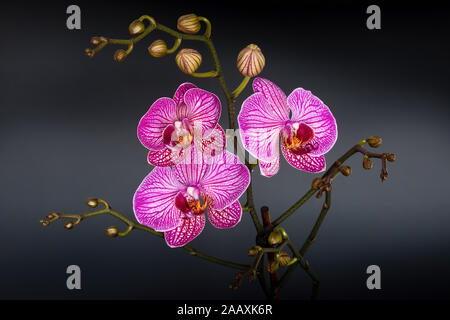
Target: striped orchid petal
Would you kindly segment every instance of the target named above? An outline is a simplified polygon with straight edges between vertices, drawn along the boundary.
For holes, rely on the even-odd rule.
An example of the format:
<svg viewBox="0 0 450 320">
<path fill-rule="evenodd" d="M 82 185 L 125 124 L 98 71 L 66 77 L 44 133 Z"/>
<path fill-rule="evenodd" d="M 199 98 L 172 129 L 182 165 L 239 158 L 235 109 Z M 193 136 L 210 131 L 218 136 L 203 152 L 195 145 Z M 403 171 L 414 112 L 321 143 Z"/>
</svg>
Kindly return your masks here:
<svg viewBox="0 0 450 320">
<path fill-rule="evenodd" d="M 284 126 L 285 122 L 289 120 L 288 113 L 282 114 L 275 113 L 275 112 L 262 93 L 255 93 L 246 99 L 243 103 L 238 119 L 240 130 L 240 135 L 245 149 L 254 157 L 267 162 L 273 161 L 278 156 L 279 140 L 279 135 Z"/>
<path fill-rule="evenodd" d="M 191 124 L 194 128 L 198 127 L 201 128 L 201 133 L 203 134 L 209 130 L 214 129 L 218 123 L 220 116 L 221 110 L 221 106 L 220 101 L 217 96 L 207 91 L 197 88 L 191 88 L 185 92 L 184 97 L 184 102 L 187 106 L 189 110 L 189 120 Z"/>
<path fill-rule="evenodd" d="M 256 78 L 253 82 L 253 88 L 254 92 L 258 92 L 262 93 L 264 97 L 269 103 L 271 109 L 273 113 L 278 119 L 283 120 L 289 115 L 289 108 L 286 101 L 286 96 L 284 92 L 276 85 L 272 82 L 266 79 L 262 78 Z"/>
<path fill-rule="evenodd" d="M 165 146 L 162 136 L 163 136 L 163 132 L 167 126 L 173 124 L 176 119 L 176 104 L 172 99 L 164 97 L 154 102 L 145 115 L 141 119 L 139 123 L 137 132 L 140 142 L 147 148 L 153 150 L 162 150 Z"/>
<path fill-rule="evenodd" d="M 307 153 L 305 154 L 295 154 L 282 143 L 281 148 L 283 155 L 289 164 L 295 168 L 301 170 L 315 173 L 324 171 L 326 168 L 326 163 L 324 155 L 317 156 L 311 155 Z"/>
<path fill-rule="evenodd" d="M 229 206 L 221 210 L 217 210 L 211 207 L 209 208 L 208 215 L 209 220 L 213 226 L 220 229 L 231 228 L 235 226 L 240 222 L 242 214 L 242 208 L 239 202 L 240 201 L 236 201 Z"/>
<path fill-rule="evenodd" d="M 181 184 L 177 181 L 170 168 L 164 167 L 156 167 L 145 177 L 135 193 L 133 201 L 133 206 L 136 219 L 142 224 L 152 228 L 157 231 L 167 231 L 175 228 L 179 226 L 181 222 L 181 212 L 175 206 L 175 197 L 182 188 Z"/>
<path fill-rule="evenodd" d="M 173 166 L 182 161 L 185 157 L 186 153 L 184 149 L 173 149 L 166 147 L 160 150 L 149 150 L 147 158 L 148 163 L 154 166 L 165 167 L 169 166 Z"/>
<path fill-rule="evenodd" d="M 259 164 L 261 175 L 268 177 L 271 177 L 277 173 L 278 173 L 280 166 L 280 159 L 279 155 L 276 159 L 271 162 L 265 162 L 260 160 L 259 163 Z"/>
<path fill-rule="evenodd" d="M 292 111 L 292 121 L 298 121 L 307 125 L 314 130 L 314 137 L 310 144 L 317 146 L 309 152 L 312 155 L 322 155 L 328 152 L 334 145 L 337 139 L 337 126 L 336 121 L 329 108 L 318 98 L 309 91 L 297 87 L 289 96 L 287 100 L 288 104 Z"/>
<path fill-rule="evenodd" d="M 221 210 L 230 205 L 240 197 L 247 188 L 250 182 L 250 174 L 248 169 L 245 165 L 241 163 L 238 157 L 227 151 L 224 151 L 221 155 L 214 157 L 212 163 L 208 165 L 208 169 L 203 176 L 199 185 L 200 189 L 208 197 L 208 203 L 217 210 Z"/>
<path fill-rule="evenodd" d="M 177 227 L 171 230 L 164 233 L 164 237 L 167 244 L 172 248 L 184 246 L 198 236 L 202 231 L 205 225 L 205 215 L 204 214 L 191 217 L 185 217 L 181 219 L 181 224 Z"/>
<path fill-rule="evenodd" d="M 182 83 L 177 89 L 174 95 L 173 100 L 175 101 L 176 105 L 181 105 L 183 102 L 184 104 L 184 97 L 185 93 L 190 89 L 195 88 L 197 87 L 193 84 L 191 83 Z"/>
</svg>

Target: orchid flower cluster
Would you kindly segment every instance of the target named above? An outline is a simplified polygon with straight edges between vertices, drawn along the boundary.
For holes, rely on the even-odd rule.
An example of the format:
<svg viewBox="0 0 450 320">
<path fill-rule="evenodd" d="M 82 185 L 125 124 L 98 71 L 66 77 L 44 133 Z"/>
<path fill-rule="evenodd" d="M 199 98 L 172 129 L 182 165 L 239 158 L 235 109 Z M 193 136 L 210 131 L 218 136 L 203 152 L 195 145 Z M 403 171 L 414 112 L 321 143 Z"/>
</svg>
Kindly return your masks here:
<svg viewBox="0 0 450 320">
<path fill-rule="evenodd" d="M 81 214 L 50 213 L 40 223 L 45 226 L 59 219 L 69 219 L 64 228 L 71 229 L 85 219 L 96 215 L 109 214 L 126 224 L 127 228 L 122 233 L 115 225 L 105 229 L 109 237 L 124 237 L 134 230 L 141 230 L 165 239 L 168 246 L 182 248 L 191 254 L 205 260 L 239 270 L 230 287 L 237 290 L 245 276 L 251 282 L 257 277 L 267 298 L 278 299 L 280 290 L 296 266 L 300 266 L 312 279 L 313 297 L 317 296 L 319 281 L 304 256 L 316 237 L 320 227 L 331 205 L 332 182 L 338 175 L 349 176 L 352 169 L 343 163 L 354 154 L 363 154 L 363 168 L 371 170 L 373 158 L 381 160 L 381 180 L 388 178 L 387 163 L 395 160 L 395 154 L 372 152 L 363 147 L 367 144 L 374 148 L 379 147 L 382 141 L 377 135 L 363 139 L 353 146 L 327 169 L 325 155 L 335 144 L 338 134 L 336 121 L 329 107 L 309 91 L 299 87 L 287 96 L 276 84 L 265 78 L 254 78 L 262 72 L 266 60 L 259 46 L 251 44 L 240 51 L 237 57 L 237 68 L 244 78 L 233 92 L 228 87 L 211 36 L 211 22 L 206 18 L 191 13 L 178 18 L 177 31 L 159 23 L 152 17 L 144 15 L 129 25 L 130 39 L 114 39 L 103 37 L 93 37 L 90 42 L 96 47 L 86 49 L 86 54 L 91 58 L 108 45 L 125 45 L 127 49 L 119 49 L 114 54 L 115 62 L 123 62 L 138 43 L 153 31 L 161 31 L 173 37 L 174 43 L 170 50 L 164 40 L 155 40 L 147 49 L 152 57 L 161 58 L 176 52 L 175 61 L 182 72 L 197 78 L 213 78 L 218 80 L 225 98 L 229 129 L 236 130 L 235 102 L 252 78 L 253 92 L 243 101 L 237 119 L 239 126 L 238 136 L 248 154 L 257 160 L 261 175 L 270 178 L 280 170 L 281 153 L 286 161 L 296 169 L 316 174 L 322 172 L 321 176 L 314 179 L 309 190 L 275 220 L 271 220 L 267 206 L 261 206 L 261 220 L 257 215 L 251 180 L 256 165 L 247 158 L 242 159 L 233 153 L 235 145 L 227 143 L 227 136 L 219 123 L 222 107 L 221 101 L 215 94 L 202 89 L 191 83 L 183 83 L 176 89 L 172 98 L 164 97 L 157 99 L 139 121 L 137 128 L 137 136 L 142 145 L 148 149 L 147 162 L 153 167 L 137 188 L 132 202 L 137 223 L 116 211 L 104 199 L 88 198 L 87 205 L 96 210 Z M 215 228 L 223 229 L 235 227 L 241 220 L 244 212 L 248 212 L 256 230 L 256 244 L 247 250 L 249 256 L 255 258 L 250 266 L 221 259 L 201 252 L 188 244 L 204 230 L 207 218 Z M 325 198 L 321 211 L 309 235 L 299 249 L 280 225 L 314 195 L 320 199 L 325 193 Z M 206 45 L 211 54 L 215 69 L 205 72 L 197 72 L 202 62 L 202 55 L 193 48 L 179 49 L 184 40 L 198 41 Z M 277 274 L 280 267 L 288 267 L 280 279 Z M 264 269 L 265 259 L 270 282 L 268 286 Z M 242 206 L 239 199 L 245 194 L 246 202 Z M 198 35 L 203 25 L 204 33 Z"/>
</svg>

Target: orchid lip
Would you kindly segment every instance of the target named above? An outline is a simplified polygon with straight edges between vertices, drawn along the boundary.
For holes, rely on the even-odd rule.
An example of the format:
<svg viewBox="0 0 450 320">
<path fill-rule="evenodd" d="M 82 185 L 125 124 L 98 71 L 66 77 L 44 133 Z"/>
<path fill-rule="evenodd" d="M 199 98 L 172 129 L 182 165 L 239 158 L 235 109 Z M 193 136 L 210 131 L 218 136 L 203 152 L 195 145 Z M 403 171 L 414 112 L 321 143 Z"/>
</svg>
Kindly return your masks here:
<svg viewBox="0 0 450 320">
<path fill-rule="evenodd" d="M 196 215 L 204 214 L 206 210 L 207 204 L 207 200 L 205 197 L 202 204 L 202 198 L 199 191 L 197 187 L 189 186 L 185 192 L 179 192 L 175 198 L 175 207 L 183 213 L 185 218 L 189 218 Z"/>
<path fill-rule="evenodd" d="M 167 126 L 163 132 L 162 137 L 163 135 L 163 141 L 165 145 L 172 149 L 176 149 L 185 148 L 191 144 L 193 139 L 192 130 L 191 126 L 188 119 L 184 118 L 185 119 L 175 121 L 174 123 Z"/>
<path fill-rule="evenodd" d="M 290 120 L 286 122 L 285 126 L 282 131 L 283 142 L 289 150 L 297 154 L 302 154 L 310 152 L 313 148 L 310 142 L 315 136 L 314 130 L 306 124 L 299 122 L 295 122 Z"/>
</svg>

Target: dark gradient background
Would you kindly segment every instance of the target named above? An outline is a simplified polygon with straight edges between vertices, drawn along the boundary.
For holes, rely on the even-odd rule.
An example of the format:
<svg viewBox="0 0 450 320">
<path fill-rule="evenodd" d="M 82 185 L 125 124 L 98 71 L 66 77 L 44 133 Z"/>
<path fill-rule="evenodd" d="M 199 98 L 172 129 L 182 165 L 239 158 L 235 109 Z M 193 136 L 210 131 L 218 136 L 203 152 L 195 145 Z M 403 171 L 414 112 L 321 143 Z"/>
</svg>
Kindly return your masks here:
<svg viewBox="0 0 450 320">
<path fill-rule="evenodd" d="M 449 132 L 449 7 L 439 5 L 428 7 L 405 3 L 382 5 L 382 30 L 371 31 L 366 28 L 366 4 L 347 1 L 334 4 L 296 1 L 296 6 L 278 1 L 269 8 L 261 3 L 194 4 L 168 1 L 78 3 L 82 12 L 82 31 L 66 30 L 66 8 L 71 2 L 49 3 L 40 1 L 33 4 L 3 4 L 0 13 L 1 46 L 0 143 L 0 299 L 54 298 L 219 299 L 264 298 L 258 284 L 246 284 L 237 292 L 227 289 L 235 271 L 189 256 L 184 250 L 170 249 L 159 239 L 138 231 L 120 239 L 107 238 L 102 230 L 118 221 L 106 216 L 89 219 L 70 231 L 65 231 L 61 222 L 42 229 L 38 221 L 51 211 L 82 212 L 87 210 L 84 201 L 93 196 L 107 199 L 115 209 L 132 216 L 132 194 L 150 169 L 146 162 L 146 152 L 135 136 L 138 121 L 157 97 L 171 96 L 180 82 L 190 81 L 223 97 L 216 81 L 192 78 L 179 72 L 171 56 L 156 60 L 148 55 L 146 48 L 156 38 L 171 40 L 163 34 L 154 34 L 138 44 L 125 62 L 118 64 L 111 59 L 116 48 L 106 48 L 91 61 L 83 53 L 93 35 L 128 38 L 128 23 L 143 14 L 150 14 L 163 24 L 174 27 L 178 16 L 193 12 L 208 17 L 213 25 L 213 37 L 230 87 L 236 87 L 242 78 L 234 65 L 238 51 L 251 42 L 262 47 L 267 63 L 261 76 L 271 79 L 288 93 L 300 86 L 309 89 L 331 107 L 339 125 L 339 137 L 335 146 L 326 156 L 329 164 L 360 139 L 372 135 L 384 137 L 382 151 L 397 153 L 397 161 L 389 166 L 389 179 L 382 184 L 379 178 L 380 162 L 370 171 L 363 170 L 359 155 L 348 162 L 354 170 L 350 178 L 340 177 L 335 181 L 332 208 L 307 257 L 321 281 L 319 299 L 409 299 L 450 298 L 450 259 L 449 172 L 447 168 Z M 271 179 L 254 174 L 256 204 L 269 206 L 274 217 L 284 211 L 309 188 L 313 175 L 295 170 L 282 160 L 280 173 Z M 250 218 L 246 213 L 237 227 L 231 230 L 217 230 L 208 224 L 192 246 L 224 258 L 249 263 L 245 250 L 253 244 L 255 233 Z M 318 214 L 322 201 L 311 200 L 285 224 L 289 233 L 299 245 L 304 240 Z M 281 293 L 283 299 L 308 299 L 310 292 L 310 279 L 299 268 Z M 66 290 L 66 266 L 78 264 L 82 270 L 82 291 Z M 382 290 L 369 291 L 366 287 L 366 267 L 372 264 L 380 265 L 382 272 Z M 183 42 L 183 47 L 194 47 L 203 53 L 204 64 L 199 71 L 210 71 L 211 61 L 202 43 Z M 237 113 L 243 99 L 251 93 L 249 86 L 237 102 Z M 226 115 L 223 111 L 220 123 L 227 125 Z"/>
</svg>

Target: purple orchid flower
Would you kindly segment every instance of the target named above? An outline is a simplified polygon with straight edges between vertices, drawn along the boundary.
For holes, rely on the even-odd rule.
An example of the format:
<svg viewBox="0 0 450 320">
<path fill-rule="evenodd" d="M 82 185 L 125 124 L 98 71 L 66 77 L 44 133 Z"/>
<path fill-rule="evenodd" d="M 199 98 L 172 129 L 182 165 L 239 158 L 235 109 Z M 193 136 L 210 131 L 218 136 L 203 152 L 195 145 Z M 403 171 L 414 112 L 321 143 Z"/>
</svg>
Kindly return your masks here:
<svg viewBox="0 0 450 320">
<path fill-rule="evenodd" d="M 182 83 L 175 92 L 173 99 L 165 97 L 157 99 L 141 119 L 138 126 L 138 137 L 140 141 L 149 151 L 147 159 L 150 164 L 156 166 L 172 166 L 181 162 L 186 156 L 187 152 L 193 144 L 198 142 L 202 144 L 203 151 L 212 155 L 217 154 L 224 150 L 226 140 L 224 131 L 218 124 L 221 111 L 221 105 L 219 99 L 214 94 L 198 88 L 190 83 Z"/>
<path fill-rule="evenodd" d="M 205 214 L 207 210 L 210 223 L 217 228 L 232 228 L 241 220 L 242 209 L 238 200 L 250 183 L 250 173 L 246 166 L 239 161 L 238 157 L 226 151 L 214 157 L 207 156 L 194 146 L 188 152 L 189 154 L 184 161 L 172 168 L 168 167 L 156 167 L 145 178 L 135 193 L 133 202 L 136 219 L 141 223 L 155 230 L 164 232 L 165 240 L 170 247 L 178 247 L 183 246 L 200 234 L 205 224 Z"/>
<path fill-rule="evenodd" d="M 277 173 L 280 165 L 279 142 L 281 134 L 281 150 L 288 163 L 297 169 L 312 172 L 320 172 L 325 170 L 326 164 L 324 155 L 332 148 L 337 138 L 337 127 L 335 119 L 328 107 L 318 98 L 309 91 L 297 87 L 287 98 L 281 89 L 269 80 L 257 77 L 253 82 L 254 93 L 244 101 L 238 118 L 241 138 L 245 149 L 253 156 L 259 160 L 261 174 L 265 176 L 270 177 Z"/>
</svg>

